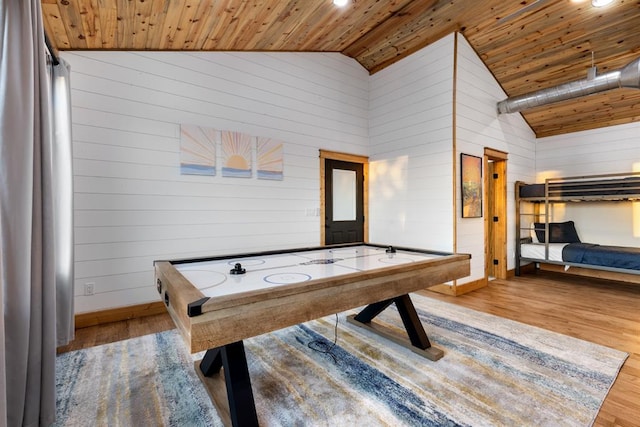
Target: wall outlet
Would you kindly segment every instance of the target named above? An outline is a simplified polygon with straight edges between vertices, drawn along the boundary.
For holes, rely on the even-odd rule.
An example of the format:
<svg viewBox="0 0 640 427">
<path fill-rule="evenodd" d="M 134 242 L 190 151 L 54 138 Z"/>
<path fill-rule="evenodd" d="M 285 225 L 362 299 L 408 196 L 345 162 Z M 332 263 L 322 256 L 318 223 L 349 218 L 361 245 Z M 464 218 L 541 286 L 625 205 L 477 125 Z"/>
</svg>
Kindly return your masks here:
<svg viewBox="0 0 640 427">
<path fill-rule="evenodd" d="M 86 296 L 90 296 L 94 295 L 94 291 L 95 283 L 93 282 L 86 282 L 84 286 L 84 295 Z"/>
<path fill-rule="evenodd" d="M 305 216 L 310 217 L 316 217 L 320 216 L 320 208 L 306 208 L 305 211 Z"/>
</svg>

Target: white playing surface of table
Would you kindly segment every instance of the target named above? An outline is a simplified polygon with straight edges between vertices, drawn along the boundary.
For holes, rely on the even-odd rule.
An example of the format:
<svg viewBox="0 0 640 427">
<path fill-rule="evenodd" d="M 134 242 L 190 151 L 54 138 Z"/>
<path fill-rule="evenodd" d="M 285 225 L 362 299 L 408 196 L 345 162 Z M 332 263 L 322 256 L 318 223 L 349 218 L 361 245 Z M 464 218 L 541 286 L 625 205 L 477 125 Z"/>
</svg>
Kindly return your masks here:
<svg viewBox="0 0 640 427">
<path fill-rule="evenodd" d="M 354 246 L 343 248 L 327 249 L 243 258 L 195 262 L 174 265 L 176 269 L 207 297 L 213 297 L 262 289 L 370 270 L 430 259 L 439 257 L 439 255 L 399 250 L 395 253 L 386 253 L 386 249 L 368 246 Z M 234 275 L 229 272 L 238 262 L 247 273 Z"/>
</svg>

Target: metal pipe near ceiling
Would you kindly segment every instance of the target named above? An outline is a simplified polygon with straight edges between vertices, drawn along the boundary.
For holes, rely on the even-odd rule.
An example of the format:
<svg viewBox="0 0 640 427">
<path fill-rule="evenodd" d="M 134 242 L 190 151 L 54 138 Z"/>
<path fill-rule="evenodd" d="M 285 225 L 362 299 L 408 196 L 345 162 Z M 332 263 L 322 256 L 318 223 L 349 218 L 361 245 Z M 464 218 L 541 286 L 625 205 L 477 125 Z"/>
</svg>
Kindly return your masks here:
<svg viewBox="0 0 640 427">
<path fill-rule="evenodd" d="M 590 78 L 575 81 L 567 83 L 554 87 L 544 89 L 530 93 L 508 98 L 497 103 L 498 114 L 513 113 L 532 108 L 613 89 L 622 88 L 635 88 L 640 89 L 640 57 L 621 69 Z"/>
</svg>

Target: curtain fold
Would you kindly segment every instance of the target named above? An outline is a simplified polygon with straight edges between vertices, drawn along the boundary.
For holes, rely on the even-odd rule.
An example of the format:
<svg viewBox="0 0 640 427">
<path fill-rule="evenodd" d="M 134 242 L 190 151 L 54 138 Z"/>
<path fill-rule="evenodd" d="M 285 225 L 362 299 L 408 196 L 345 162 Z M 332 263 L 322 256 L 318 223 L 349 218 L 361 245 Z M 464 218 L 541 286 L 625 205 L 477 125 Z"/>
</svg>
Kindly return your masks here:
<svg viewBox="0 0 640 427">
<path fill-rule="evenodd" d="M 56 299 L 56 197 L 54 185 L 53 162 L 54 158 L 51 98 L 51 85 L 46 55 L 40 0 L 0 1 L 0 268 L 3 338 L 0 343 L 4 362 L 0 366 L 0 414 L 7 414 L 0 419 L 0 423 L 12 426 L 27 426 L 50 425 L 55 418 Z"/>
</svg>

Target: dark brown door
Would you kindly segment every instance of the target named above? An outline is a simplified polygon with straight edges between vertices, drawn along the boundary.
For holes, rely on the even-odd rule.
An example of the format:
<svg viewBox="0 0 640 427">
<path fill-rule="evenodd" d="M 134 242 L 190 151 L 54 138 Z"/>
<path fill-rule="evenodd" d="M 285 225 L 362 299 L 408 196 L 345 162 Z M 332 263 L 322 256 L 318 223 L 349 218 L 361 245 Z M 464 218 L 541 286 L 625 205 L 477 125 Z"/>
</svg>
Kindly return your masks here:
<svg viewBox="0 0 640 427">
<path fill-rule="evenodd" d="M 325 244 L 364 242 L 364 213 L 363 204 L 364 198 L 364 177 L 362 164 L 329 159 L 325 159 Z"/>
</svg>

